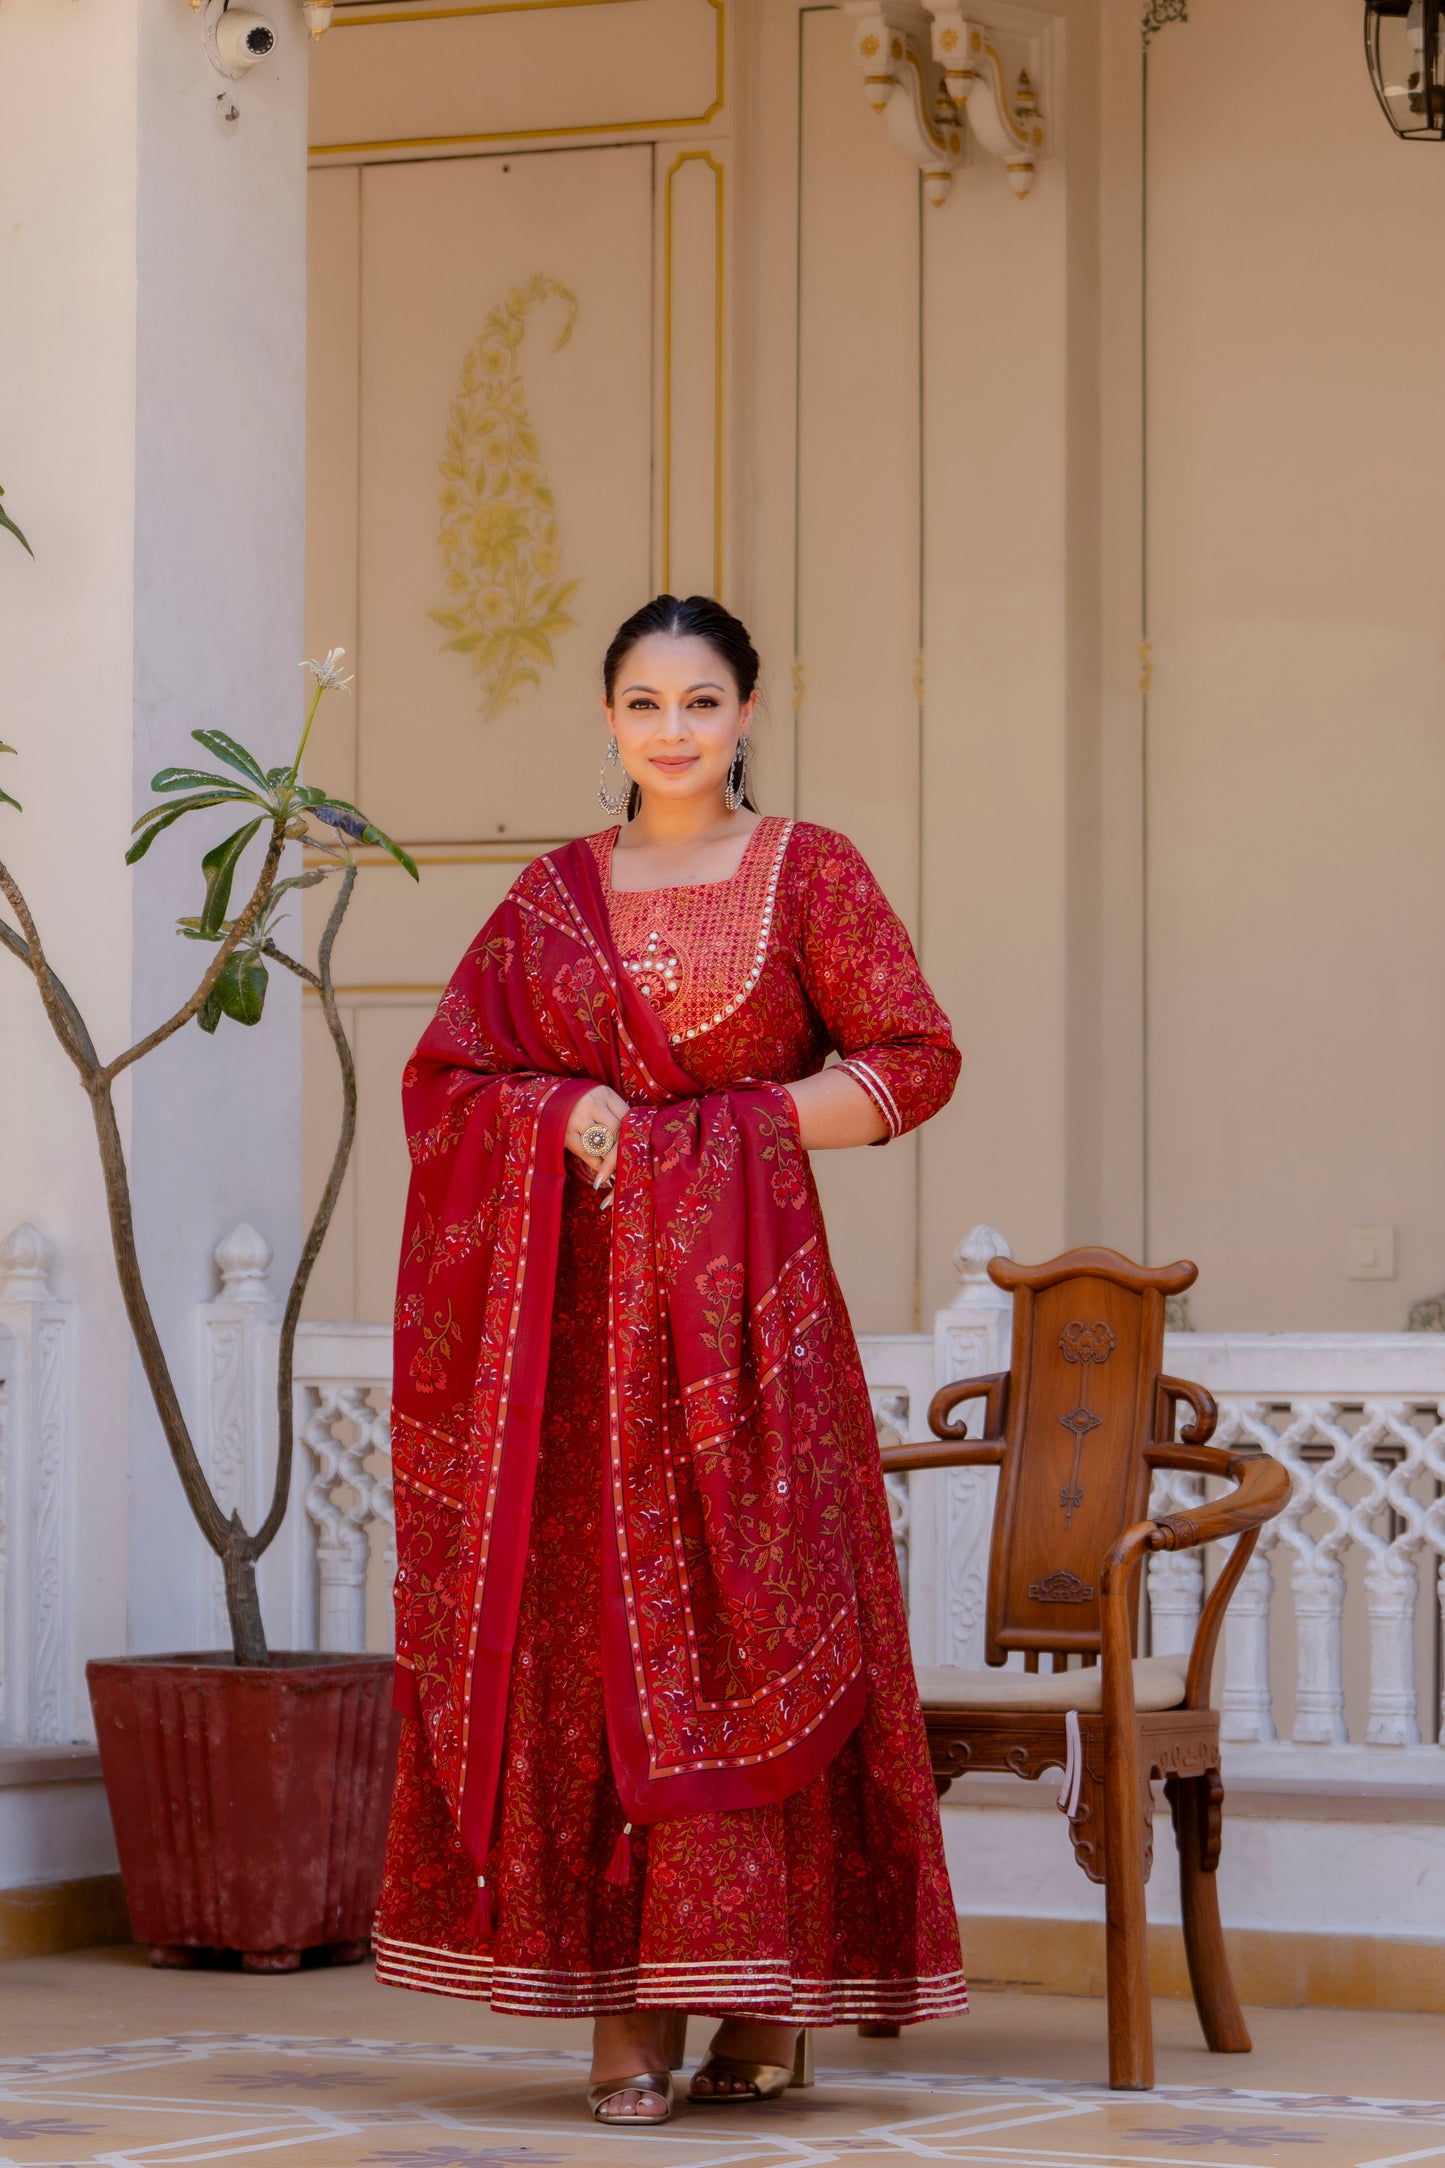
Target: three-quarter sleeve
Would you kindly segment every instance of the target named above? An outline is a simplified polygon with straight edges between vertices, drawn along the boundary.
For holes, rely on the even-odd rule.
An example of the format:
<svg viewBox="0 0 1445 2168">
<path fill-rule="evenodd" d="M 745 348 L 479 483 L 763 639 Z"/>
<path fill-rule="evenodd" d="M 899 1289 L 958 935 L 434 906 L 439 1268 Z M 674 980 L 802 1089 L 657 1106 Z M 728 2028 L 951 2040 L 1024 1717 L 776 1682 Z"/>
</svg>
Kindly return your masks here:
<svg viewBox="0 0 1445 2168">
<path fill-rule="evenodd" d="M 925 981 L 907 932 L 857 848 L 841 834 L 820 829 L 812 831 L 813 852 L 803 903 L 801 961 L 805 989 L 843 1066 L 874 1102 L 894 1138 L 920 1125 L 940 1110 L 951 1097 L 962 1062 L 948 1020 Z"/>
</svg>

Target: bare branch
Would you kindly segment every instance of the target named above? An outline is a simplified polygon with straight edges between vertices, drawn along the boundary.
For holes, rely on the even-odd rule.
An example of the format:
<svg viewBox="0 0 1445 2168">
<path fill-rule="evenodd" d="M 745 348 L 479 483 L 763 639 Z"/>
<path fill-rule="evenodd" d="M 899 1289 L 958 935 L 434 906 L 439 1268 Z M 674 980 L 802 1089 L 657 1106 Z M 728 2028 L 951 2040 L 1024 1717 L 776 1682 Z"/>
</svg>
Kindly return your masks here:
<svg viewBox="0 0 1445 2168">
<path fill-rule="evenodd" d="M 87 1083 L 99 1067 L 98 1056 L 79 1011 L 50 968 L 34 920 L 25 897 L 8 869 L 0 862 L 0 888 L 20 923 L 24 937 L 23 941 L 6 927 L 4 945 L 20 957 L 31 971 L 52 1028 L 63 1049 Z"/>
<path fill-rule="evenodd" d="M 328 1178 L 305 1241 L 289 1291 L 279 1337 L 277 1379 L 278 1453 L 272 1500 L 265 1520 L 254 1540 L 255 1556 L 261 1555 L 281 1528 L 289 1499 L 294 1448 L 294 1346 L 306 1287 L 333 1217 L 354 1142 L 357 1107 L 355 1062 L 336 1004 L 331 968 L 331 954 L 355 885 L 357 866 L 348 862 L 318 947 L 318 974 L 301 969 L 308 979 L 315 978 L 341 1073 L 343 1104 L 341 1126 Z M 292 960 L 278 955 L 278 960 L 289 964 Z"/>
<path fill-rule="evenodd" d="M 227 1553 L 228 1527 L 196 1455 L 145 1291 L 138 1257 L 127 1165 L 109 1085 L 102 1071 L 88 1083 L 99 1147 L 115 1261 L 125 1309 L 158 1416 L 189 1505 L 205 1539 L 218 1556 Z"/>
<path fill-rule="evenodd" d="M 285 821 L 273 820 L 271 839 L 257 885 L 242 913 L 232 924 L 195 992 L 171 1017 L 106 1065 L 101 1074 L 107 1086 L 125 1069 L 163 1043 L 197 1015 L 217 983 L 231 954 L 254 925 L 275 884 L 285 840 Z"/>
<path fill-rule="evenodd" d="M 90 1099 L 97 1134 L 116 1267 L 126 1313 L 158 1415 L 189 1504 L 207 1542 L 220 1554 L 226 1542 L 226 1522 L 212 1495 L 194 1449 L 145 1292 L 137 1252 L 127 1165 L 109 1086 L 85 1022 L 71 996 L 47 963 L 29 907 L 9 871 L 0 865 L 0 886 L 25 931 L 25 940 L 0 921 L 0 943 L 31 970 L 55 1034 L 79 1071 Z"/>
<path fill-rule="evenodd" d="M 318 991 L 322 991 L 322 982 L 319 976 L 303 963 L 286 954 L 269 938 L 262 943 L 262 954 L 280 964 Z"/>
</svg>

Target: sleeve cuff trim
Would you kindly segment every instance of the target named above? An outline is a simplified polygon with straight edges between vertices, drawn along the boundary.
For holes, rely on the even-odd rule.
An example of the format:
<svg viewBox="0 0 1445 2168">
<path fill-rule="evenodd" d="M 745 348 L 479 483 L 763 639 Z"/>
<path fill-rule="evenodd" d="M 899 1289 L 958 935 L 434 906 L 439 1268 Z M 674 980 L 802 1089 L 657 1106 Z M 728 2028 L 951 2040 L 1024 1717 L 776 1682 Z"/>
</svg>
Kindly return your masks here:
<svg viewBox="0 0 1445 2168">
<path fill-rule="evenodd" d="M 862 1060 L 850 1057 L 839 1063 L 868 1093 L 886 1122 L 890 1137 L 895 1138 L 901 1134 L 904 1125 L 895 1100 L 882 1078 Z"/>
</svg>

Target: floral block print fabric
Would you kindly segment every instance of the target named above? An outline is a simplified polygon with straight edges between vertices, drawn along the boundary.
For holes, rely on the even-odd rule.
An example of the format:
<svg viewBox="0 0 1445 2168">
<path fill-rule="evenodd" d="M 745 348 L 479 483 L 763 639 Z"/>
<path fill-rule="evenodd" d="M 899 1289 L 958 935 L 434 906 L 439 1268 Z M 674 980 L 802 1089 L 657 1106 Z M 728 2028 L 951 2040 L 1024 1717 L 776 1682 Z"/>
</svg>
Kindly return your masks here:
<svg viewBox="0 0 1445 2168">
<path fill-rule="evenodd" d="M 813 1073 L 836 1051 L 897 1135 L 934 1113 L 951 1093 L 959 1058 L 897 918 L 847 840 L 801 823 L 763 822 L 732 882 L 707 885 L 710 924 L 737 909 L 736 939 L 690 942 L 698 889 L 612 897 L 606 878 L 612 833 L 535 862 L 469 952 L 407 1074 L 414 1173 L 397 1311 L 398 1649 L 404 1741 L 376 1939 L 381 1978 L 539 2014 L 576 2015 L 646 2005 L 775 2013 L 811 2023 L 920 2018 L 965 2006 L 958 1942 L 868 1398 L 784 1082 Z M 611 1210 L 563 1160 L 558 1142 L 577 1091 L 599 1076 L 630 1099 Z M 685 981 L 692 1023 L 670 1031 L 665 1012 Z M 686 971 L 627 970 L 637 955 L 679 957 Z"/>
</svg>

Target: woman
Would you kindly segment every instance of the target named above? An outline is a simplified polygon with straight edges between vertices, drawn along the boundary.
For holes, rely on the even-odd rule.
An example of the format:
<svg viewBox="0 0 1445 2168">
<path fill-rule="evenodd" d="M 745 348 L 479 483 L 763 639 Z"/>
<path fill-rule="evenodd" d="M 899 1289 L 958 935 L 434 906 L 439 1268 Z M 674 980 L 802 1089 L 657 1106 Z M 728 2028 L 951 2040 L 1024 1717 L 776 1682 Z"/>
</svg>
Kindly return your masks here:
<svg viewBox="0 0 1445 2168">
<path fill-rule="evenodd" d="M 723 2019 L 689 2097 L 735 2104 L 807 2081 L 807 2025 L 924 2018 L 966 2007 L 960 1955 L 867 1391 L 826 1245 L 807 1153 L 896 1137 L 947 1102 L 960 1060 L 903 930 L 853 846 L 835 832 L 756 813 L 745 789 L 759 662 L 744 628 L 713 600 L 660 596 L 622 626 L 604 661 L 604 706 L 612 734 L 599 795 L 631 820 L 535 860 L 470 948 L 403 1077 L 412 1173 L 399 1278 L 393 1424 L 399 1566 L 396 1593 L 401 1759 L 375 1938 L 380 1978 L 535 2015 L 595 2017 L 592 2112 L 605 2122 L 663 2121 L 671 2110 L 676 2012 L 708 2011 Z"/>
</svg>

